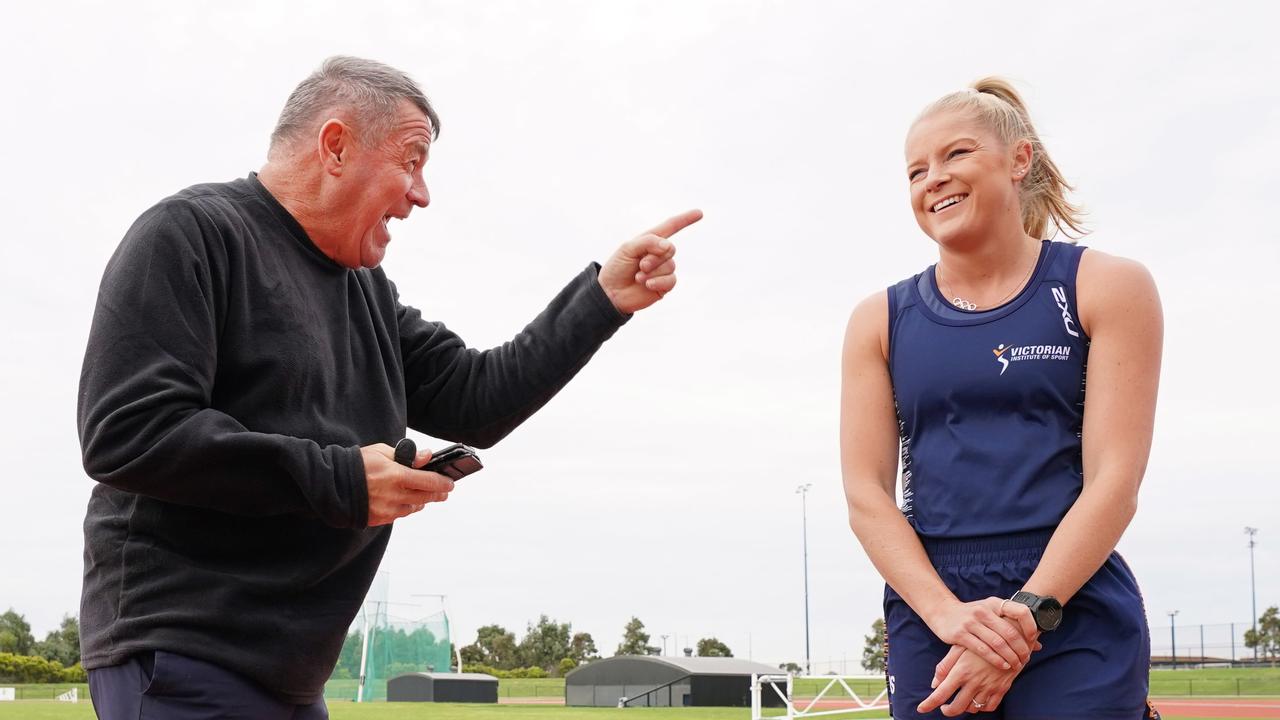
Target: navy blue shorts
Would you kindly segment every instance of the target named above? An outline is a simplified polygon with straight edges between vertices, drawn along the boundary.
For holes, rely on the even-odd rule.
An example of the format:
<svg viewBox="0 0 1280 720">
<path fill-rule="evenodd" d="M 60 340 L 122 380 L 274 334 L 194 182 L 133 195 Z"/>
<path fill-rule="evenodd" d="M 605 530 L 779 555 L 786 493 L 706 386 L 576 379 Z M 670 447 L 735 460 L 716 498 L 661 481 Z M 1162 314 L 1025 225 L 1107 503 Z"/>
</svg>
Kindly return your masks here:
<svg viewBox="0 0 1280 720">
<path fill-rule="evenodd" d="M 1140 720 L 1159 717 L 1147 701 L 1151 644 L 1142 598 L 1134 576 L 1120 556 L 1114 552 L 1097 572 L 1066 605 L 1060 627 L 1039 637 L 1044 649 L 1035 652 L 997 710 L 969 716 L 986 720 Z M 993 597 L 1008 598 L 1022 587 L 1037 566 L 1050 537 L 1049 531 L 961 540 L 921 540 L 943 583 L 963 602 Z M 940 708 L 922 716 L 914 708 L 932 693 L 930 685 L 936 666 L 949 650 L 896 592 L 886 586 L 884 604 L 885 608 L 888 680 L 893 718 L 943 718 Z"/>
<path fill-rule="evenodd" d="M 101 720 L 327 720 L 328 712 L 323 698 L 309 704 L 297 705 L 280 700 L 250 680 L 216 665 L 182 655 L 163 651 L 149 651 L 132 656 L 122 664 L 90 670 L 88 674 L 91 698 L 96 713 Z"/>
</svg>

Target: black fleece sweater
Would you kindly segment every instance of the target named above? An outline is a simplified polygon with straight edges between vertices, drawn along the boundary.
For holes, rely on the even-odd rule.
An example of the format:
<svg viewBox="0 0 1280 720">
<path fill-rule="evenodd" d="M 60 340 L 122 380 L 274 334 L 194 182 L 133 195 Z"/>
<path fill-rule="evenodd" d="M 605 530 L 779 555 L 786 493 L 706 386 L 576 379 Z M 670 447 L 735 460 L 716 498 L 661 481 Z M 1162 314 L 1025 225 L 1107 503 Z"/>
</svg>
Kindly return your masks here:
<svg viewBox="0 0 1280 720">
<path fill-rule="evenodd" d="M 594 264 L 581 273 L 513 341 L 484 352 L 468 349 L 457 335 L 403 304 L 382 270 L 342 268 L 319 251 L 292 217 L 253 176 L 228 183 L 194 186 L 158 203 L 135 222 L 105 269 L 81 376 L 78 416 L 84 468 L 96 480 L 85 519 L 85 569 L 81 613 L 83 664 L 90 669 L 117 664 L 140 650 L 161 649 L 200 658 L 241 673 L 287 700 L 302 703 L 317 700 L 385 550 L 392 527 L 367 528 L 367 492 L 359 446 L 400 439 L 407 426 L 443 438 L 488 448 L 548 401 L 625 320 L 600 289 Z"/>
</svg>

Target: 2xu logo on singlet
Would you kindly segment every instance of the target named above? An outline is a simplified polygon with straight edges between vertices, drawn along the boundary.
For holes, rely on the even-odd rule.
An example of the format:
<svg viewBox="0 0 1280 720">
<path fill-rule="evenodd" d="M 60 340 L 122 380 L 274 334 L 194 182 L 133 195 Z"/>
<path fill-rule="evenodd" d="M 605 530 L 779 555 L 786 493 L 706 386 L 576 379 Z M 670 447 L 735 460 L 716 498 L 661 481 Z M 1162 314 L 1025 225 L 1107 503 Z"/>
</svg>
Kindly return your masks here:
<svg viewBox="0 0 1280 720">
<path fill-rule="evenodd" d="M 1012 362 L 1036 360 L 1069 360 L 1072 348 L 1068 345 L 1041 344 L 1037 345 L 1009 345 L 1001 344 L 992 350 L 996 361 L 1000 366 L 1000 375 L 1003 375 Z M 1065 289 L 1054 286 L 1051 290 L 1055 302 L 1062 311 L 1062 321 L 1066 333 L 1074 337 L 1079 337 L 1070 311 Z"/>
</svg>

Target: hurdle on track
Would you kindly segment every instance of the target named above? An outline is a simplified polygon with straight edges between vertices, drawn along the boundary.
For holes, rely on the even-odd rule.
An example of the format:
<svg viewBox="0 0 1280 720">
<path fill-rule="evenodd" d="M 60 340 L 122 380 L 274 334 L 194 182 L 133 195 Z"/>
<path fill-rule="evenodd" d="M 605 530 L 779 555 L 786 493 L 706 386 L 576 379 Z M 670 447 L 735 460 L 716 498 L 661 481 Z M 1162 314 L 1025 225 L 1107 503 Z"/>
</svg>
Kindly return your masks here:
<svg viewBox="0 0 1280 720">
<path fill-rule="evenodd" d="M 859 713 L 888 708 L 887 693 L 883 675 L 839 676 L 795 676 L 790 674 L 760 675 L 753 674 L 751 688 L 752 720 L 784 720 Z M 799 679 L 826 681 L 821 691 L 813 698 L 798 702 L 794 694 L 795 681 Z M 765 715 L 762 705 L 763 692 L 774 692 L 785 702 L 781 715 Z M 880 690 L 874 698 L 865 699 L 849 686 L 849 680 L 864 681 L 870 680 L 879 682 Z M 837 688 L 843 689 L 849 697 L 827 697 L 828 693 Z M 785 680 L 785 696 L 779 686 Z M 844 703 L 848 705 L 830 707 L 835 703 Z"/>
</svg>

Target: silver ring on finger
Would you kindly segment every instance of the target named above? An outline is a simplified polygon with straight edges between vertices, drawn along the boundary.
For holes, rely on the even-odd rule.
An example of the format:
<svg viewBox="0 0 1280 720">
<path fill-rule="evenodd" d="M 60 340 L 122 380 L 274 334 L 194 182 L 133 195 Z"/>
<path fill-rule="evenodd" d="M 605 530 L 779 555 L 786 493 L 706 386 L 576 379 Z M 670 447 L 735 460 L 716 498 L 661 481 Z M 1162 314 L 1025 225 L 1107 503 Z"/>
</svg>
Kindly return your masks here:
<svg viewBox="0 0 1280 720">
<path fill-rule="evenodd" d="M 1009 599 L 1003 599 L 999 607 L 997 614 L 1003 617 L 1003 611 L 1005 606 L 1009 601 Z"/>
<path fill-rule="evenodd" d="M 982 709 L 985 705 L 985 703 L 980 702 L 975 699 L 973 699 L 970 704 L 974 707 L 978 709 Z"/>
</svg>

